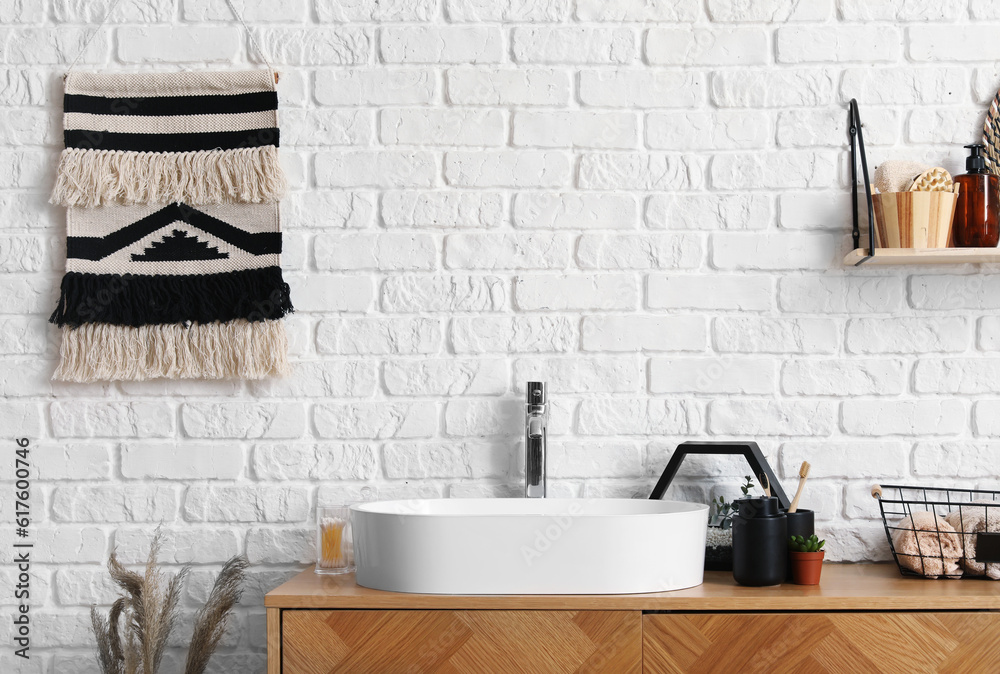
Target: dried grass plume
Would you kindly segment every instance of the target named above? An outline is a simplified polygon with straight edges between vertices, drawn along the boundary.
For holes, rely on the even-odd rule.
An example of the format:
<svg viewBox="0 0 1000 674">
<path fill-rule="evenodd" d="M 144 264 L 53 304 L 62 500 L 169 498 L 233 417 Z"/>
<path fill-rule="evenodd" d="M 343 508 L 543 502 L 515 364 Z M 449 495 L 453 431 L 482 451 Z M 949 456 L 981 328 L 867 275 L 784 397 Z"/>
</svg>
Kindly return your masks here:
<svg viewBox="0 0 1000 674">
<path fill-rule="evenodd" d="M 249 564 L 245 557 L 239 556 L 231 559 L 225 564 L 214 585 L 210 597 L 197 615 L 194 631 L 189 649 L 185 674 L 203 674 L 225 631 L 233 608 L 238 602 L 242 594 L 242 587 Z"/>
<path fill-rule="evenodd" d="M 181 590 L 191 567 L 186 566 L 169 579 L 159 567 L 158 558 L 161 547 L 161 532 L 157 528 L 142 575 L 128 569 L 118 560 L 115 550 L 108 560 L 109 574 L 121 592 L 105 618 L 95 607 L 91 607 L 91 620 L 96 642 L 96 655 L 102 674 L 157 674 L 171 632 L 176 623 Z M 241 597 L 243 584 L 249 564 L 245 557 L 237 556 L 227 562 L 220 573 L 207 602 L 198 612 L 187 660 L 186 674 L 203 674 L 227 627 L 232 610 Z"/>
</svg>

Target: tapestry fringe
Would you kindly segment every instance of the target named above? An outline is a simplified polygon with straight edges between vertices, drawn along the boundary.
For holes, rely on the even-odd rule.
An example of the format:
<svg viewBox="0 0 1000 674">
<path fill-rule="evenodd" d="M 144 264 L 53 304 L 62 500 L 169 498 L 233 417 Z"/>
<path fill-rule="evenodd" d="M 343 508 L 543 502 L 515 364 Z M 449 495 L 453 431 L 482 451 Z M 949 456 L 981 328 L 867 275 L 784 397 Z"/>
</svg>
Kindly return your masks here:
<svg viewBox="0 0 1000 674">
<path fill-rule="evenodd" d="M 178 275 L 98 274 L 67 272 L 62 279 L 59 301 L 49 321 L 62 327 L 93 323 L 102 323 L 136 327 L 144 325 L 226 322 L 238 319 L 257 321 L 281 318 L 293 310 L 288 283 L 284 282 L 280 267 L 275 266 L 210 274 Z"/>
<path fill-rule="evenodd" d="M 63 327 L 59 363 L 52 380 L 84 383 L 103 381 L 138 381 L 161 378 L 204 379 L 224 379 L 228 378 L 257 379 L 288 374 L 290 370 L 287 360 L 288 342 L 283 322 L 279 320 L 253 322 L 237 320 L 224 323 L 153 325 L 134 327 L 103 324 L 88 324 L 75 328 Z"/>
<path fill-rule="evenodd" d="M 55 186 L 49 202 L 65 206 L 95 207 L 109 203 L 125 204 L 186 202 L 193 205 L 223 203 L 261 203 L 278 201 L 286 189 L 286 181 L 275 145 L 260 147 L 190 152 L 144 152 L 67 148 L 62 151 Z"/>
</svg>

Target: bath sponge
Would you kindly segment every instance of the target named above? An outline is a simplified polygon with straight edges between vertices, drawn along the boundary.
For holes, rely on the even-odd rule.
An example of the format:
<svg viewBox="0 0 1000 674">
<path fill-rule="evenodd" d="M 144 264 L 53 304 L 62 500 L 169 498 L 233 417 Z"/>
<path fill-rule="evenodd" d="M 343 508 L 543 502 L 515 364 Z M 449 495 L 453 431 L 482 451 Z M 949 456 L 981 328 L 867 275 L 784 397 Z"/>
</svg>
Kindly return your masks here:
<svg viewBox="0 0 1000 674">
<path fill-rule="evenodd" d="M 872 184 L 882 193 L 907 191 L 917 177 L 933 167 L 919 162 L 904 160 L 890 160 L 884 162 L 877 167 L 873 175 Z"/>
</svg>

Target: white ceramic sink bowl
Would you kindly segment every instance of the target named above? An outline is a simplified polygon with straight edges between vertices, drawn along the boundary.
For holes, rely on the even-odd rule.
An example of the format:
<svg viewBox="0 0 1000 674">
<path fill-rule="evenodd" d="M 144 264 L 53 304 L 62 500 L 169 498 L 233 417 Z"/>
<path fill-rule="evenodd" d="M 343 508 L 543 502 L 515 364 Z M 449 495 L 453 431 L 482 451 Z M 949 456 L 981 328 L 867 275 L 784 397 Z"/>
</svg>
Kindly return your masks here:
<svg viewBox="0 0 1000 674">
<path fill-rule="evenodd" d="M 357 583 L 370 588 L 401 592 L 448 594 L 607 594 L 657 592 L 691 587 L 702 583 L 708 506 L 683 502 L 619 499 L 451 499 L 372 502 L 351 506 Z"/>
</svg>

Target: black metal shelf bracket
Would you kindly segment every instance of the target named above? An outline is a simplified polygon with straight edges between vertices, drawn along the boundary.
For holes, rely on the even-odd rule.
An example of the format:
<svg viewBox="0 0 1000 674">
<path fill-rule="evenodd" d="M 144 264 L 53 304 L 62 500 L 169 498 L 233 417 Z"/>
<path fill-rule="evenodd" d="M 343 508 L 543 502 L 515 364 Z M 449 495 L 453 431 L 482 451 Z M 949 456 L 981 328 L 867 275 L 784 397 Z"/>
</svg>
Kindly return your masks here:
<svg viewBox="0 0 1000 674">
<path fill-rule="evenodd" d="M 848 127 L 850 144 L 851 164 L 851 188 L 853 215 L 853 226 L 852 233 L 854 250 L 860 248 L 860 231 L 859 224 L 857 167 L 859 154 L 862 171 L 868 212 L 868 245 L 867 254 L 854 265 L 859 266 L 875 255 L 876 246 L 875 235 L 875 223 L 872 192 L 869 175 L 867 159 L 864 145 L 862 128 L 856 99 L 851 98 L 848 108 Z"/>
<path fill-rule="evenodd" d="M 773 471 L 756 442 L 725 441 L 719 442 L 688 441 L 677 446 L 650 495 L 650 500 L 661 500 L 685 458 L 690 454 L 711 455 L 741 455 L 745 457 L 754 475 L 760 484 L 767 480 L 773 496 L 777 497 L 781 508 L 786 509 L 790 506 L 790 502 Z"/>
</svg>

